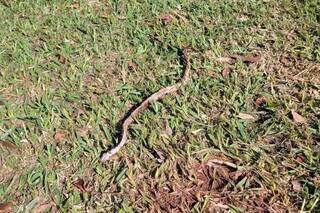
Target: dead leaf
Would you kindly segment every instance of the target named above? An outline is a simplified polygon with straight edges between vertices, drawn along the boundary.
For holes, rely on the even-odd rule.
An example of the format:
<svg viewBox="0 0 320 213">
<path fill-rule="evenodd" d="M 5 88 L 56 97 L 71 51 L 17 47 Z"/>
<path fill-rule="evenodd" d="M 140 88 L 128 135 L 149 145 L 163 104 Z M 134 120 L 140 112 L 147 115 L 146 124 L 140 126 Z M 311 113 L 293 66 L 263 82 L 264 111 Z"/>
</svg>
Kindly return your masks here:
<svg viewBox="0 0 320 213">
<path fill-rule="evenodd" d="M 237 171 L 230 173 L 230 178 L 235 181 L 240 177 L 244 175 L 244 172 L 240 171 Z"/>
<path fill-rule="evenodd" d="M 12 122 L 12 126 L 13 125 L 16 127 L 20 128 L 24 127 L 25 123 L 23 120 L 15 119 L 10 122 Z"/>
<path fill-rule="evenodd" d="M 288 57 L 286 56 L 281 56 L 280 61 L 283 65 L 287 67 L 288 66 L 290 65 L 290 61 Z"/>
<path fill-rule="evenodd" d="M 236 19 L 238 21 L 243 22 L 248 20 L 248 17 L 246 16 L 237 16 Z"/>
<path fill-rule="evenodd" d="M 255 117 L 249 114 L 245 113 L 239 113 L 237 116 L 237 117 L 242 119 L 245 120 L 255 120 Z"/>
<path fill-rule="evenodd" d="M 232 71 L 230 67 L 225 67 L 222 71 L 221 75 L 225 78 L 226 77 L 228 76 L 231 71 Z"/>
<path fill-rule="evenodd" d="M 219 57 L 215 59 L 217 62 L 221 63 L 225 64 L 223 63 L 230 64 L 234 64 L 235 63 L 235 59 L 230 57 Z"/>
<path fill-rule="evenodd" d="M 261 56 L 257 54 L 253 55 L 248 55 L 246 56 L 242 55 L 238 55 L 234 54 L 230 56 L 231 58 L 240 60 L 247 63 L 256 63 L 260 61 L 261 57 Z"/>
<path fill-rule="evenodd" d="M 12 151 L 16 152 L 18 149 L 16 145 L 10 142 L 6 141 L 0 141 L 0 145 L 10 151 Z"/>
<path fill-rule="evenodd" d="M 61 64 L 65 64 L 66 59 L 65 58 L 63 55 L 59 54 L 58 56 L 58 60 Z"/>
<path fill-rule="evenodd" d="M 105 11 L 99 16 L 102 18 L 107 18 L 109 15 L 110 14 L 109 11 Z"/>
<path fill-rule="evenodd" d="M 315 176 L 315 177 L 311 179 L 314 185 L 319 188 L 320 186 L 320 176 Z"/>
<path fill-rule="evenodd" d="M 116 17 L 120 20 L 126 20 L 128 18 L 124 16 L 118 16 Z"/>
<path fill-rule="evenodd" d="M 43 202 L 45 203 L 40 203 L 34 207 L 32 211 L 30 212 L 33 213 L 42 213 L 47 212 L 47 210 L 53 206 L 53 204 L 48 202 Z"/>
<path fill-rule="evenodd" d="M 72 183 L 77 189 L 78 189 L 82 192 L 86 192 L 87 191 L 85 182 L 83 181 L 85 180 L 79 179 L 75 181 Z"/>
<path fill-rule="evenodd" d="M 93 7 L 97 7 L 96 8 L 100 6 L 101 6 L 101 4 L 99 0 L 89 0 L 85 1 L 87 2 L 89 6 Z"/>
<path fill-rule="evenodd" d="M 160 19 L 162 21 L 163 25 L 169 25 L 167 24 L 171 23 L 172 19 L 173 18 L 171 14 L 165 14 L 167 15 L 163 15 Z"/>
<path fill-rule="evenodd" d="M 165 158 L 164 157 L 162 152 L 160 151 L 155 149 L 155 151 L 158 156 L 157 157 L 157 161 L 160 163 L 162 163 Z"/>
<path fill-rule="evenodd" d="M 63 131 L 57 131 L 54 136 L 55 142 L 57 144 L 61 142 L 66 136 L 66 133 Z"/>
<path fill-rule="evenodd" d="M 136 70 L 138 66 L 135 62 L 131 61 L 129 62 L 128 63 L 128 68 L 131 70 Z"/>
<path fill-rule="evenodd" d="M 298 180 L 294 180 L 293 182 L 292 180 L 292 186 L 294 191 L 296 192 L 300 192 L 302 189 L 302 187 L 299 181 Z"/>
<path fill-rule="evenodd" d="M 170 127 L 168 120 L 165 120 L 165 128 L 164 135 L 169 136 L 171 136 L 173 132 L 171 128 Z"/>
<path fill-rule="evenodd" d="M 92 94 L 91 96 L 91 100 L 95 102 L 98 100 L 98 95 L 96 94 Z"/>
<path fill-rule="evenodd" d="M 12 204 L 11 202 L 8 203 L 0 204 L 0 213 L 13 213 Z"/>
<path fill-rule="evenodd" d="M 81 5 L 77 2 L 73 2 L 71 5 L 71 8 L 74 9 L 78 9 L 80 6 Z"/>
<path fill-rule="evenodd" d="M 299 155 L 298 157 L 297 155 L 296 161 L 298 161 L 300 163 L 304 163 L 306 159 L 305 158 L 303 155 Z"/>
<path fill-rule="evenodd" d="M 256 105 L 259 106 L 263 105 L 263 104 L 267 103 L 267 98 L 263 96 L 258 98 L 257 98 L 255 102 Z"/>
<path fill-rule="evenodd" d="M 78 129 L 77 128 L 77 132 L 81 137 L 85 137 L 89 135 L 90 133 L 90 131 L 92 127 L 87 125 L 82 127 Z"/>
<path fill-rule="evenodd" d="M 305 118 L 300 115 L 294 111 L 292 110 L 291 112 L 293 119 L 294 122 L 297 123 L 306 123 L 306 122 Z"/>
</svg>

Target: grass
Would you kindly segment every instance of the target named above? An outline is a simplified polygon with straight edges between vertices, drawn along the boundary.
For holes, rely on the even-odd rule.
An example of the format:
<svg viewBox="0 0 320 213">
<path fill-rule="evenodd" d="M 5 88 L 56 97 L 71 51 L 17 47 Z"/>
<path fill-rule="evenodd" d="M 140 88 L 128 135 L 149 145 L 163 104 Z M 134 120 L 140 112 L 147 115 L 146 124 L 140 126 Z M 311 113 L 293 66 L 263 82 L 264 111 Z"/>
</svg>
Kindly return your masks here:
<svg viewBox="0 0 320 213">
<path fill-rule="evenodd" d="M 0 7 L 0 141 L 0 198 L 3 209 L 11 209 L 15 212 L 25 212 L 33 210 L 71 212 L 158 212 L 162 211 L 195 212 L 229 211 L 234 212 L 319 212 L 320 206 L 320 69 L 320 9 L 318 0 L 220 1 L 209 0 L 123 1 L 118 0 L 104 1 L 12 1 L 2 0 Z M 182 47 L 189 47 L 192 61 L 192 80 L 176 95 L 166 97 L 153 105 L 139 116 L 131 127 L 129 143 L 107 164 L 101 164 L 98 159 L 102 151 L 111 147 L 117 142 L 120 122 L 132 106 L 139 104 L 146 97 L 162 87 L 170 85 L 179 80 L 183 70 L 180 52 Z M 262 56 L 258 63 L 246 63 L 239 59 L 229 66 L 220 61 L 230 54 L 247 55 L 258 54 Z M 306 122 L 301 124 L 293 119 L 292 110 L 305 118 Z M 222 76 L 221 71 L 228 66 L 233 70 L 228 75 Z M 239 113 L 248 114 L 255 119 L 239 119 Z"/>
</svg>

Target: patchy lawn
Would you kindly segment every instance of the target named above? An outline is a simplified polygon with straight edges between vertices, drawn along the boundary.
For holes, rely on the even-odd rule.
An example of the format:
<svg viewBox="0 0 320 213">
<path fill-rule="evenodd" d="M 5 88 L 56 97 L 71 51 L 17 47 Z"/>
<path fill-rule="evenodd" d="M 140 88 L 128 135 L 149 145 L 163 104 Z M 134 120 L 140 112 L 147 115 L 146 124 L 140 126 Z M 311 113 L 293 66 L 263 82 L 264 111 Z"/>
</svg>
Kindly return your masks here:
<svg viewBox="0 0 320 213">
<path fill-rule="evenodd" d="M 238 0 L 164 0 L 56 1 L 33 0 L 17 1 L 1 0 L 0 8 L 0 211 L 28 212 L 213 212 L 319 212 L 320 206 L 320 8 L 318 0 Z M 99 161 L 102 152 L 114 146 L 119 140 L 121 122 L 131 109 L 160 88 L 174 84 L 181 78 L 184 70 L 181 49 L 188 46 L 192 66 L 190 82 L 176 93 L 154 103 L 137 117 L 129 129 L 129 142 L 105 164 Z"/>
</svg>

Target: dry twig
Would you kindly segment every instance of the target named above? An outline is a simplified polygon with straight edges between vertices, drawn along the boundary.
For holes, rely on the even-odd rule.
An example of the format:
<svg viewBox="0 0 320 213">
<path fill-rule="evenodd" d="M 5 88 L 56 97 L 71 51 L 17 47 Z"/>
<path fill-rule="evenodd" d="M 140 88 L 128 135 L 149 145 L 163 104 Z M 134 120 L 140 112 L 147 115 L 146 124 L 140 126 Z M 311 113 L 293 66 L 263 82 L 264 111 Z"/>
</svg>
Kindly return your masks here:
<svg viewBox="0 0 320 213">
<path fill-rule="evenodd" d="M 179 82 L 171 86 L 166 87 L 161 89 L 157 92 L 153 94 L 146 99 L 127 117 L 124 121 L 122 125 L 122 135 L 120 143 L 110 150 L 103 153 L 101 157 L 101 161 L 104 162 L 108 160 L 114 155 L 127 143 L 128 137 L 128 128 L 130 124 L 134 121 L 135 116 L 136 116 L 141 112 L 147 108 L 150 104 L 152 102 L 158 101 L 160 99 L 165 95 L 174 93 L 182 86 L 186 84 L 189 79 L 189 74 L 191 66 L 189 56 L 187 49 L 184 49 L 183 52 L 184 64 L 185 68 L 183 76 Z"/>
</svg>

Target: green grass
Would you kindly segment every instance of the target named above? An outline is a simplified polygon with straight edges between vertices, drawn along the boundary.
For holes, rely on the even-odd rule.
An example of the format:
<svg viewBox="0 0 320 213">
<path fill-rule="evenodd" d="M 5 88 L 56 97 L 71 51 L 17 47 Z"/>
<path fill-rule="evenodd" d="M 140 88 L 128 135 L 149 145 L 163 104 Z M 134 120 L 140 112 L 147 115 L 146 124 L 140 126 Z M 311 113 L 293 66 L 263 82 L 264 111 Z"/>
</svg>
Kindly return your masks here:
<svg viewBox="0 0 320 213">
<path fill-rule="evenodd" d="M 263 210 L 277 212 L 319 212 L 320 202 L 320 9 L 318 0 L 300 1 L 296 0 L 270 1 L 255 0 L 229 1 L 200 0 L 130 1 L 14 1 L 2 0 L 0 6 L 0 146 L 0 203 L 10 203 L 14 212 L 23 212 L 42 207 L 46 211 L 57 209 L 62 212 L 138 212 L 165 211 L 208 212 L 212 211 L 255 212 Z M 170 85 L 179 80 L 183 71 L 180 50 L 184 47 L 189 47 L 192 63 L 191 80 L 178 94 L 169 96 L 154 104 L 138 117 L 130 129 L 130 142 L 107 164 L 99 163 L 99 157 L 102 151 L 113 146 L 118 140 L 120 122 L 131 108 L 162 87 Z M 233 72 L 224 77 L 220 73 L 227 65 L 216 60 L 229 54 L 255 54 L 261 54 L 261 61 L 249 64 L 239 60 L 230 66 Z M 293 109 L 307 120 L 305 124 L 294 122 L 291 113 Z M 254 116 L 256 120 L 245 120 L 238 117 L 239 113 L 246 113 Z M 215 165 L 211 160 L 218 160 L 232 163 L 237 166 Z M 266 103 L 258 106 L 254 103 L 260 97 L 265 97 Z M 75 180 L 84 180 L 85 188 L 75 184 Z M 162 19 L 171 14 L 171 20 L 166 25 Z"/>
</svg>

